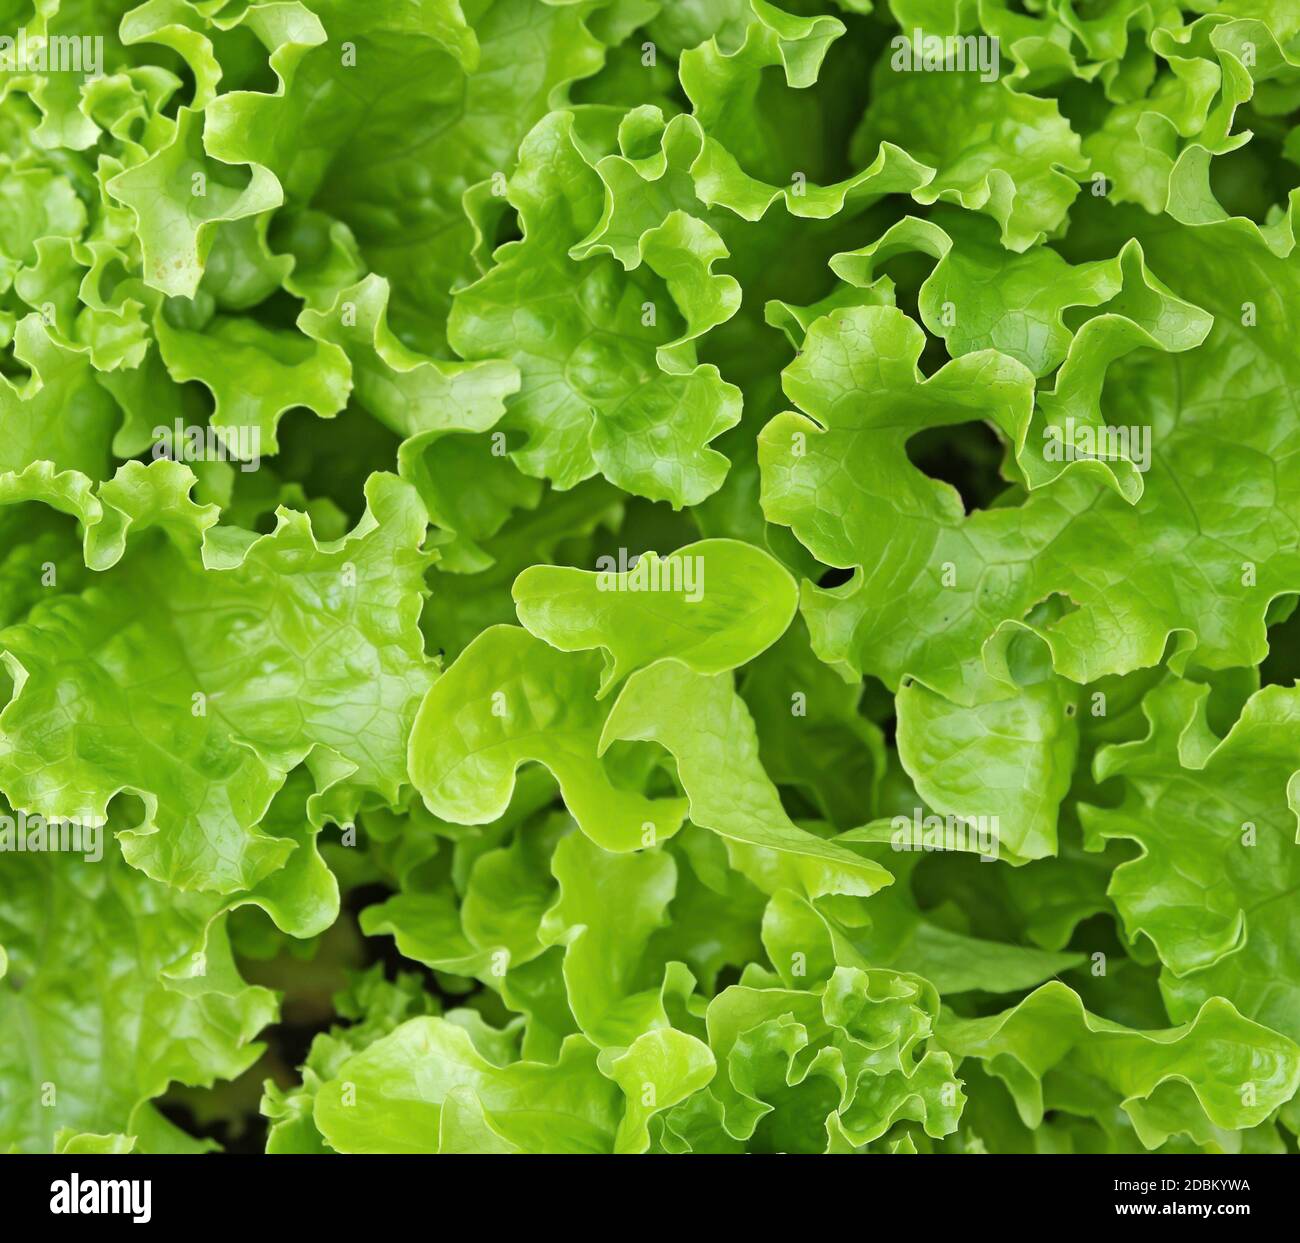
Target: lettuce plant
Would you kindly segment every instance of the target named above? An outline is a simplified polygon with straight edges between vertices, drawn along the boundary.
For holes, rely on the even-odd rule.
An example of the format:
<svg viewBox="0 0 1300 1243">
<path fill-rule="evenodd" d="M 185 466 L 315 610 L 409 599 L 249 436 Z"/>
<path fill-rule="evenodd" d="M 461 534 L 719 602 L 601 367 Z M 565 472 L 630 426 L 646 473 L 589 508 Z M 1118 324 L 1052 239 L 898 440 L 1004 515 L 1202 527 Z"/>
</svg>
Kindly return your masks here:
<svg viewBox="0 0 1300 1243">
<path fill-rule="evenodd" d="M 489 1153 L 1295 1152 L 1300 1131 L 1300 688 L 1300 251 L 1300 7 L 1254 0 L 52 0 L 0 1 L 0 1151 L 52 1152 Z"/>
</svg>

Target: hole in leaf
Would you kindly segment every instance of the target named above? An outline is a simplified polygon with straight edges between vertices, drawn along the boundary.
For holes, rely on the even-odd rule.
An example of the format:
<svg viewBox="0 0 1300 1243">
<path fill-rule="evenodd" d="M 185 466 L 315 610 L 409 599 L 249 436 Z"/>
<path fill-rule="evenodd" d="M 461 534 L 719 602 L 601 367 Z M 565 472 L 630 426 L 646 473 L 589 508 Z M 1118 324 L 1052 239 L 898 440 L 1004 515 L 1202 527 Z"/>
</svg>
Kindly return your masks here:
<svg viewBox="0 0 1300 1243">
<path fill-rule="evenodd" d="M 147 817 L 147 810 L 144 802 L 139 796 L 128 791 L 120 791 L 113 797 L 108 806 L 106 833 L 113 834 L 124 831 L 137 829 L 145 824 Z"/>
<path fill-rule="evenodd" d="M 1300 597 L 1294 594 L 1277 598 L 1271 603 L 1266 621 L 1268 625 L 1267 635 L 1268 653 L 1260 666 L 1260 685 L 1272 684 L 1290 686 L 1300 680 L 1300 610 L 1296 607 Z"/>
<path fill-rule="evenodd" d="M 926 428 L 911 437 L 906 446 L 909 461 L 930 478 L 948 484 L 958 492 L 966 514 L 988 507 L 1007 486 L 998 472 L 1004 455 L 1003 444 L 995 430 L 982 420 L 953 426 Z"/>
<path fill-rule="evenodd" d="M 1068 615 L 1078 611 L 1079 606 L 1065 594 L 1058 592 L 1052 592 L 1030 608 L 1025 615 L 1024 620 L 1035 627 L 1046 628 Z"/>
</svg>

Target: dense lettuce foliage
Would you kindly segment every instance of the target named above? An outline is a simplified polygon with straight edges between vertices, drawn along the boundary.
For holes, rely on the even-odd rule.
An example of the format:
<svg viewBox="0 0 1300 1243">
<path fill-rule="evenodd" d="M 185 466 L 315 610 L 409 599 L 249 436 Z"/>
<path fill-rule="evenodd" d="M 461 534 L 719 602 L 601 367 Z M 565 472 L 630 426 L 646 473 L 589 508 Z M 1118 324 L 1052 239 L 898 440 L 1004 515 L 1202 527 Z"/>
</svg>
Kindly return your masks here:
<svg viewBox="0 0 1300 1243">
<path fill-rule="evenodd" d="M 1300 250 L 1300 5 L 1274 0 L 1 0 L 0 149 L 0 1151 L 550 1153 L 1295 1151 L 1300 1128 Z"/>
</svg>

